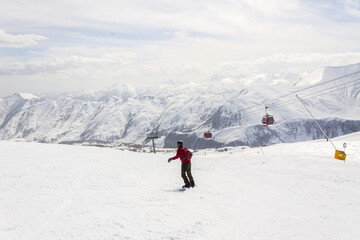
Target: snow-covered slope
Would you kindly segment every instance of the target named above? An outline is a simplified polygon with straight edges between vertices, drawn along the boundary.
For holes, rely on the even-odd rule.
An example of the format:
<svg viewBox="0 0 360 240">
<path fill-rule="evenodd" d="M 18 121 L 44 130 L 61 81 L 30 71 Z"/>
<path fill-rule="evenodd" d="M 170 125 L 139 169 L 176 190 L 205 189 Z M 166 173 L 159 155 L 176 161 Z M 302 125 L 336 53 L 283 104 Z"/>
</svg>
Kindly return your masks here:
<svg viewBox="0 0 360 240">
<path fill-rule="evenodd" d="M 280 144 L 262 148 L 248 148 L 240 147 L 224 152 L 218 152 L 214 150 L 203 150 L 195 153 L 192 160 L 192 171 L 197 187 L 179 193 L 176 189 L 183 184 L 180 175 L 180 161 L 167 162 L 168 157 L 175 155 L 175 151 L 157 154 L 125 152 L 116 149 L 47 144 L 0 141 L 0 239 L 35 240 L 59 239 L 76 240 L 87 240 L 110 239 L 116 240 L 167 239 L 187 240 L 192 239 L 202 240 L 239 239 L 266 240 L 270 239 L 283 240 L 324 239 L 328 240 L 351 239 L 360 239 L 360 230 L 357 223 L 360 222 L 360 133 L 334 138 L 334 145 L 342 146 L 343 142 L 347 143 L 347 158 L 346 162 L 333 159 L 334 150 L 328 142 L 321 140 L 300 143 Z"/>
<path fill-rule="evenodd" d="M 29 141 L 50 142 L 97 141 L 143 144 L 147 133 L 158 131 L 161 138 L 156 141 L 157 146 L 174 147 L 177 140 L 181 138 L 192 148 L 201 148 L 242 145 L 256 146 L 266 144 L 302 141 L 323 138 L 321 131 L 316 127 L 308 114 L 292 92 L 304 98 L 309 108 L 332 138 L 360 130 L 360 94 L 359 73 L 329 82 L 328 81 L 360 71 L 360 64 L 347 66 L 323 68 L 309 74 L 259 75 L 235 78 L 228 78 L 216 76 L 207 81 L 192 83 L 176 83 L 156 84 L 134 88 L 127 84 L 105 89 L 78 94 L 34 96 L 29 94 L 16 94 L 0 99 L 0 139 L 15 139 Z M 275 116 L 276 125 L 267 128 L 260 125 L 265 106 L 269 107 L 269 113 Z M 203 133 L 210 129 L 215 137 L 211 140 L 203 140 Z M 313 98 L 316 93 L 320 94 L 317 98 Z"/>
</svg>

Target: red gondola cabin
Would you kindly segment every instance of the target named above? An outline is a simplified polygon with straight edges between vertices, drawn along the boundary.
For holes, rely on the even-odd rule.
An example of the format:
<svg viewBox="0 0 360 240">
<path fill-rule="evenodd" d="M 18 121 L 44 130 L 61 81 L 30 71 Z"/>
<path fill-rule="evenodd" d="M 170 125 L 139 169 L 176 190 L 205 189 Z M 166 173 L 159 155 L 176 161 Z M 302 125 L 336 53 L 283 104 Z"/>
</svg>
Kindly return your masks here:
<svg viewBox="0 0 360 240">
<path fill-rule="evenodd" d="M 212 133 L 210 132 L 205 132 L 204 134 L 204 138 L 207 139 L 211 139 L 212 137 Z"/>
</svg>

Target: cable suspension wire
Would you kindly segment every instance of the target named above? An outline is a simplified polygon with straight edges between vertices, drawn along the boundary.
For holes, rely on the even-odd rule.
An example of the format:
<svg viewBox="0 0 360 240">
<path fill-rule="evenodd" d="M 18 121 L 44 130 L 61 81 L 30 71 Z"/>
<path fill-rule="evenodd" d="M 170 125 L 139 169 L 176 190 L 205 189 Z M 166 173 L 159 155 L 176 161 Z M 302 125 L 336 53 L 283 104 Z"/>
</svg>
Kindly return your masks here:
<svg viewBox="0 0 360 240">
<path fill-rule="evenodd" d="M 310 93 L 306 95 L 306 99 L 310 99 L 337 91 L 342 90 L 345 88 L 349 88 L 349 87 L 358 85 L 360 80 L 360 78 L 355 79 L 349 82 L 340 84 L 320 91 Z M 356 72 L 348 75 L 325 82 L 312 86 L 296 91 L 277 98 L 270 100 L 270 102 L 273 102 L 277 100 L 294 94 L 299 92 L 319 86 L 333 81 L 359 73 L 360 73 L 360 71 Z M 323 133 L 327 139 L 331 143 L 333 147 L 337 150 L 335 146 L 324 131 L 311 113 L 297 94 L 296 95 L 296 96 L 304 106 Z M 288 100 L 290 101 L 280 103 L 273 105 L 272 104 L 272 108 L 277 108 L 281 106 L 286 106 L 298 102 L 298 100 Z M 262 112 L 263 110 L 259 111 L 254 111 L 249 113 L 249 112 L 241 115 L 241 117 L 252 115 L 256 113 Z M 260 103 L 262 104 L 258 104 L 251 107 L 240 110 L 241 111 L 252 108 L 256 106 L 262 105 L 265 103 Z M 355 82 L 355 84 L 350 85 L 346 86 L 347 84 Z M 343 88 L 339 89 L 338 86 L 343 86 Z M 237 93 L 234 97 L 238 95 Z M 261 149 L 261 145 L 259 143 L 260 147 Z M 227 101 L 231 100 L 231 98 Z"/>
<path fill-rule="evenodd" d="M 338 80 L 355 75 L 360 73 L 360 71 L 358 71 L 339 77 L 323 82 L 291 92 L 282 96 L 276 98 L 270 99 L 258 104 L 242 109 L 238 110 L 240 113 L 245 110 L 257 107 L 265 104 L 268 103 L 274 102 L 278 100 L 301 92 L 310 89 Z M 276 104 L 271 106 L 271 108 L 277 108 L 281 106 L 284 106 L 292 104 L 298 101 L 296 100 L 289 100 L 289 101 L 282 103 Z M 227 100 L 225 103 L 226 104 L 232 100 L 237 97 L 246 90 L 242 88 L 242 90 L 238 92 Z M 259 113 L 263 111 L 264 110 L 254 110 L 254 111 L 241 114 L 241 117 L 247 116 Z M 209 117 L 202 123 L 195 128 L 192 130 L 196 130 L 202 127 L 211 117 Z M 317 91 L 316 94 L 318 94 L 322 92 L 336 87 L 340 85 L 338 85 L 321 91 Z M 346 83 L 339 84 L 342 85 L 340 86 L 360 80 L 360 78 L 357 79 Z M 308 96 L 316 93 L 310 93 L 309 95 L 305 95 Z M 309 97 L 305 99 L 309 99 L 314 97 Z M 219 109 L 223 107 L 223 105 L 218 108 Z M 213 127 L 211 127 L 209 131 L 211 131 Z M 335 89 L 335 91 L 339 90 L 340 89 Z M 213 113 L 212 116 L 214 115 Z"/>
<path fill-rule="evenodd" d="M 341 90 L 345 88 L 346 88 L 360 84 L 360 82 L 357 82 L 357 83 L 347 86 L 341 89 L 337 89 L 339 88 L 330 91 L 327 90 L 337 87 L 339 85 L 326 89 L 320 92 L 312 93 L 307 95 L 306 94 L 307 98 L 302 97 L 302 100 L 312 99 L 313 98 L 327 94 L 333 92 Z M 305 104 L 301 101 L 299 96 L 297 95 L 295 96 L 300 100 L 295 99 L 296 100 L 291 100 L 287 102 L 272 106 L 272 108 L 277 108 L 283 106 L 292 105 L 290 104 L 298 103 L 299 100 L 303 105 Z M 306 106 L 304 106 L 305 108 L 310 114 L 327 139 L 332 144 L 335 149 L 336 150 L 337 150 L 335 146 L 327 135 L 324 131 L 320 126 Z M 258 110 L 256 111 L 242 115 L 242 117 L 245 116 L 254 115 L 255 113 L 259 113 L 263 111 L 264 110 Z M 360 78 L 353 81 L 351 82 L 359 81 L 360 79 Z M 325 91 L 327 91 L 329 92 L 322 93 L 320 93 Z"/>
<path fill-rule="evenodd" d="M 287 102 L 278 104 L 272 106 L 272 109 L 275 109 L 281 107 L 290 105 L 299 102 L 296 100 L 292 100 Z M 304 98 L 306 100 L 318 97 L 324 95 L 328 94 L 329 93 L 341 90 L 342 89 L 336 89 L 322 94 L 318 94 L 313 96 Z M 251 112 L 242 115 L 242 117 L 244 117 L 254 115 L 263 112 L 263 110 L 259 110 Z M 359 84 L 359 83 L 355 84 L 352 86 Z M 348 87 L 350 87 L 349 85 Z"/>
<path fill-rule="evenodd" d="M 334 79 L 317 84 L 311 86 L 298 90 L 292 92 L 276 98 L 267 100 L 264 102 L 248 107 L 241 110 L 242 111 L 253 108 L 258 106 L 263 105 L 267 103 L 275 101 L 279 99 L 287 97 L 300 92 L 316 87 L 332 82 L 344 78 L 360 73 L 360 71 L 359 71 L 339 77 Z"/>
<path fill-rule="evenodd" d="M 331 93 L 336 91 L 343 90 L 341 89 L 335 89 L 324 93 L 321 93 L 317 94 L 317 93 L 313 96 L 307 95 L 305 96 L 310 96 L 303 99 L 307 100 Z M 290 105 L 297 102 L 297 100 L 291 100 L 286 102 L 277 104 L 276 105 L 272 105 L 272 109 L 278 108 L 278 107 Z M 262 112 L 264 110 L 259 110 L 255 111 L 241 115 L 244 116 L 253 115 L 253 114 Z M 358 85 L 360 83 L 357 83 L 346 87 L 345 88 Z"/>
<path fill-rule="evenodd" d="M 357 83 L 347 86 L 345 86 L 341 89 L 336 89 L 329 91 L 326 92 L 321 94 L 321 93 L 315 95 L 310 97 L 305 98 L 305 99 L 309 99 L 318 97 L 324 95 L 334 92 L 345 89 L 349 87 L 355 86 L 359 84 L 360 84 L 360 82 L 358 83 Z"/>
<path fill-rule="evenodd" d="M 355 80 L 347 83 L 338 85 L 325 89 L 321 91 L 311 93 L 304 96 L 303 99 L 309 99 L 324 95 L 350 87 L 358 85 L 360 82 L 358 82 L 356 81 L 360 81 L 360 78 L 359 78 Z M 271 107 L 272 109 L 277 108 L 283 106 L 291 105 L 292 104 L 298 102 L 298 100 L 288 100 L 288 101 L 276 104 L 273 104 Z M 260 113 L 263 112 L 263 108 L 262 110 L 256 110 L 242 114 L 241 116 L 243 117 L 256 114 L 256 113 Z M 339 87 L 353 82 L 357 82 L 357 83 L 348 86 L 344 86 L 344 88 L 340 89 L 336 87 Z M 334 89 L 332 90 L 329 89 Z"/>
</svg>

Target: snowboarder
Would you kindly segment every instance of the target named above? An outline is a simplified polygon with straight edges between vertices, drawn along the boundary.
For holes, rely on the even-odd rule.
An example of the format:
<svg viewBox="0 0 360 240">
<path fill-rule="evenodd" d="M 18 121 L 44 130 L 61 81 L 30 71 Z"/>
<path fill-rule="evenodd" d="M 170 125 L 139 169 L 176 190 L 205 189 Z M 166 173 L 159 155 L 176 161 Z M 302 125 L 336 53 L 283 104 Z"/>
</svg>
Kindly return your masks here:
<svg viewBox="0 0 360 240">
<path fill-rule="evenodd" d="M 173 160 L 180 158 L 181 162 L 182 162 L 181 169 L 181 175 L 183 179 L 185 184 L 183 187 L 183 188 L 187 188 L 194 187 L 195 185 L 191 172 L 191 159 L 192 155 L 190 151 L 187 149 L 183 147 L 183 143 L 181 140 L 177 142 L 177 145 L 178 147 L 176 156 L 174 157 L 169 158 L 168 161 L 169 163 Z"/>
</svg>

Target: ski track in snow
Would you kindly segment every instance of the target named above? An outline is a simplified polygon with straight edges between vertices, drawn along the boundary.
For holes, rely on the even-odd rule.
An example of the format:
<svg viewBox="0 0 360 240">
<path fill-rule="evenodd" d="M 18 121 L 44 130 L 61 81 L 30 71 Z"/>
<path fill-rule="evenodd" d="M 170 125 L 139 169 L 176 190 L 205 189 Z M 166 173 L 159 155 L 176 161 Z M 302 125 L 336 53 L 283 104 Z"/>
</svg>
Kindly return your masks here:
<svg viewBox="0 0 360 240">
<path fill-rule="evenodd" d="M 167 162 L 167 158 L 173 154 L 160 153 L 156 154 L 125 152 L 114 149 L 32 143 L 0 142 L 0 239 L 175 239 L 351 239 L 360 239 L 360 231 L 357 224 L 360 220 L 360 133 L 340 137 L 334 140 L 335 146 L 342 146 L 343 141 L 348 143 L 346 162 L 333 159 L 334 150 L 330 144 L 323 140 L 299 143 L 275 145 L 263 148 L 264 156 L 258 148 L 235 148 L 223 153 L 212 150 L 202 151 L 194 153 L 192 169 L 197 187 L 182 192 L 177 189 L 183 184 L 180 175 L 180 161 Z"/>
</svg>

